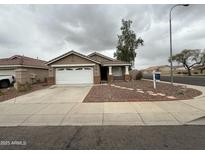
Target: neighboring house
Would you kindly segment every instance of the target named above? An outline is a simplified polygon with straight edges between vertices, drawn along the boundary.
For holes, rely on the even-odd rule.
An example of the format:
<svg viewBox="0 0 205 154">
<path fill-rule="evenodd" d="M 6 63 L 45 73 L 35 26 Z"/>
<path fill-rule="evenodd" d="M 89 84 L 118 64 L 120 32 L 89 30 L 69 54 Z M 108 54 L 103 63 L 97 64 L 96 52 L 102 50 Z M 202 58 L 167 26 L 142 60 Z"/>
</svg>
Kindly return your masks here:
<svg viewBox="0 0 205 154">
<path fill-rule="evenodd" d="M 130 79 L 129 72 L 129 67 L 131 64 L 126 62 L 120 61 L 95 52 L 87 56 L 74 51 L 70 51 L 62 55 L 47 62 L 47 64 L 49 67 L 49 82 L 53 84 L 72 84 L 91 83 L 98 84 L 102 82 L 102 81 L 106 81 L 110 82 L 114 80 L 128 80 Z"/>
<path fill-rule="evenodd" d="M 20 69 L 25 69 L 28 74 L 29 82 L 38 81 L 38 80 L 42 82 L 45 81 L 48 76 L 48 67 L 45 65 L 46 61 L 41 60 L 28 57 L 17 55 L 15 55 L 9 58 L 6 58 L 0 59 L 0 75 L 11 75 L 16 76 L 16 70 L 22 68 Z"/>
</svg>

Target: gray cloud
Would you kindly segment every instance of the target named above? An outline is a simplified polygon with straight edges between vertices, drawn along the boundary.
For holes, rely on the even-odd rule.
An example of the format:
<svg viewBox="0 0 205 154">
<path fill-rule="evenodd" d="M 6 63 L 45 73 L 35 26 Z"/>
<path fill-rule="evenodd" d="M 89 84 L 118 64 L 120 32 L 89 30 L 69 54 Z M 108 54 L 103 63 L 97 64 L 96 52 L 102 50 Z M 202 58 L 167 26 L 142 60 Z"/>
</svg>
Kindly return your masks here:
<svg viewBox="0 0 205 154">
<path fill-rule="evenodd" d="M 117 35 L 120 34 L 121 19 L 131 19 L 133 22 L 132 29 L 136 32 L 138 37 L 142 37 L 145 41 L 145 45 L 137 50 L 136 65 L 135 63 L 136 68 L 142 68 L 154 65 L 168 64 L 167 59 L 169 55 L 169 32 L 168 13 L 172 5 L 158 5 L 153 5 L 0 5 L 0 57 L 5 57 L 17 54 L 22 54 L 33 57 L 38 57 L 42 59 L 48 60 L 56 56 L 73 49 L 82 53 L 87 54 L 93 51 L 98 51 L 112 57 L 117 43 Z M 192 5 L 188 7 L 177 7 L 173 12 L 173 45 L 174 53 L 179 52 L 185 48 L 204 48 L 205 34 L 205 5 Z"/>
</svg>

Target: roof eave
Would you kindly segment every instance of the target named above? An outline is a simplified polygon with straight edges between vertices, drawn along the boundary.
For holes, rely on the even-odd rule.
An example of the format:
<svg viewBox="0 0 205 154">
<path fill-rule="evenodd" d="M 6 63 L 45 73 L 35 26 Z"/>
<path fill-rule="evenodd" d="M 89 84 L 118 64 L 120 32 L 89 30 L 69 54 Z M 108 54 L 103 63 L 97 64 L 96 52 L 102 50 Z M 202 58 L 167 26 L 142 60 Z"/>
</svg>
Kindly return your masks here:
<svg viewBox="0 0 205 154">
<path fill-rule="evenodd" d="M 29 65 L 0 65 L 0 68 L 12 68 L 19 67 L 32 68 L 37 68 L 44 69 L 48 69 L 48 67 L 39 66 Z"/>
<path fill-rule="evenodd" d="M 113 58 L 100 54 L 102 53 L 94 52 L 86 56 L 90 57 L 94 55 L 97 55 L 104 58 L 112 61 L 116 59 L 113 59 Z"/>
<path fill-rule="evenodd" d="M 131 66 L 131 64 L 102 64 L 102 66 Z"/>
<path fill-rule="evenodd" d="M 47 62 L 46 65 L 52 64 L 53 63 L 59 60 L 72 54 L 74 54 L 80 57 L 91 61 L 96 63 L 101 64 L 101 63 L 92 59 L 91 59 L 88 57 L 84 55 L 82 57 L 82 55 L 75 52 L 75 51 L 71 51 L 67 53 L 62 55 Z"/>
</svg>

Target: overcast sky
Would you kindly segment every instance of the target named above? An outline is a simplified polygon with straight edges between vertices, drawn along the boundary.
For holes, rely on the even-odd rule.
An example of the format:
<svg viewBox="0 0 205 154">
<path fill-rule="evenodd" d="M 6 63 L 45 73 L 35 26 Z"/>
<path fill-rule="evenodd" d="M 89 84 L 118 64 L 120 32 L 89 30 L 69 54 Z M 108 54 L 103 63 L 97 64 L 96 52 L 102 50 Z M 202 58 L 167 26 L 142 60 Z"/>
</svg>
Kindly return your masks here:
<svg viewBox="0 0 205 154">
<path fill-rule="evenodd" d="M 135 68 L 140 69 L 155 65 L 159 65 L 168 64 L 167 59 L 169 55 L 169 29 L 168 16 L 169 10 L 172 5 L 98 5 L 70 5 L 0 5 L 0 58 L 8 57 L 17 54 L 28 56 L 45 60 L 49 60 L 68 51 L 73 50 L 86 54 L 97 51 L 112 57 L 117 45 L 117 34 L 120 34 L 121 18 L 133 20 L 132 29 L 136 32 L 137 36 L 142 38 L 144 41 L 144 46 L 137 48 L 137 55 L 135 63 Z M 177 7 L 173 12 L 173 52 L 177 53 L 184 49 L 205 48 L 205 5 L 192 5 L 188 7 Z"/>
</svg>

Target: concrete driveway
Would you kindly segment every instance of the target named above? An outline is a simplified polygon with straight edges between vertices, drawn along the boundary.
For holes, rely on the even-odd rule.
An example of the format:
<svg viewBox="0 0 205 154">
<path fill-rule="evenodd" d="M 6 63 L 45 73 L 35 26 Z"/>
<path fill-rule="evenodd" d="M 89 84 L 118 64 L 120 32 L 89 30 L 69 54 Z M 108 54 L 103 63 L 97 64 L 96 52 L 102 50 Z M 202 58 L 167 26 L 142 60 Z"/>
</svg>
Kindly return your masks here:
<svg viewBox="0 0 205 154">
<path fill-rule="evenodd" d="M 53 86 L 49 88 L 37 91 L 6 101 L 0 103 L 0 126 L 17 126 L 22 124 L 25 125 L 58 125 L 64 116 L 75 106 L 82 102 L 84 98 L 90 90 L 92 86 Z"/>
<path fill-rule="evenodd" d="M 203 91 L 203 95 L 192 100 L 172 101 L 148 102 L 113 102 L 105 103 L 107 102 L 97 103 L 81 103 L 91 88 L 91 86 L 54 86 L 46 89 L 33 92 L 29 94 L 18 97 L 17 98 L 0 103 L 0 126 L 51 126 L 74 125 L 173 125 L 196 124 L 205 124 L 205 119 L 203 118 L 205 115 L 205 87 L 191 87 Z"/>
<path fill-rule="evenodd" d="M 49 104 L 53 103 L 57 104 L 66 103 L 68 104 L 73 103 L 77 103 L 82 102 L 84 98 L 87 94 L 91 88 L 92 86 L 87 85 L 79 86 L 78 85 L 72 86 L 67 85 L 63 86 L 59 85 L 55 85 L 50 87 L 49 88 L 36 91 L 33 92 L 25 95 L 20 96 L 15 99 L 8 100 L 1 103 L 6 104 L 11 103 L 11 104 L 15 103 L 20 104 Z"/>
</svg>

